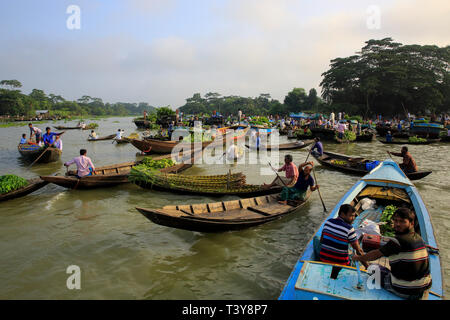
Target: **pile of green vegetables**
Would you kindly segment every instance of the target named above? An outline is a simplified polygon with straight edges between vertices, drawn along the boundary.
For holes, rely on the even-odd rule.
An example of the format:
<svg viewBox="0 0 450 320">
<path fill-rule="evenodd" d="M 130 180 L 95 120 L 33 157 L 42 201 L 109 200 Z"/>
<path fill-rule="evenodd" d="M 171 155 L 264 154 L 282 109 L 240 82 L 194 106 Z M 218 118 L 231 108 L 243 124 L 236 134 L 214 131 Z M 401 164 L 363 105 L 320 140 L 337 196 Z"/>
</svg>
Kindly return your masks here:
<svg viewBox="0 0 450 320">
<path fill-rule="evenodd" d="M 100 126 L 96 123 L 92 123 L 88 124 L 85 128 L 86 129 L 95 129 L 99 127 Z"/>
<path fill-rule="evenodd" d="M 408 142 L 412 143 L 419 142 L 426 142 L 427 140 L 423 138 L 420 138 L 416 136 L 411 136 L 413 137 L 409 137 Z"/>
<path fill-rule="evenodd" d="M 297 135 L 305 135 L 304 131 L 303 129 L 299 129 L 297 130 L 296 130 L 294 134 Z M 312 136 L 312 133 L 310 129 L 307 129 L 306 135 L 311 136 Z"/>
<path fill-rule="evenodd" d="M 157 169 L 161 169 L 169 167 L 176 165 L 176 161 L 175 163 L 172 159 L 168 159 L 154 160 L 149 158 L 145 158 L 142 162 L 142 165 L 148 168 Z"/>
<path fill-rule="evenodd" d="M 347 129 L 344 133 L 343 139 L 341 140 L 350 141 L 354 141 L 356 140 L 356 136 L 355 132 L 348 130 Z M 335 138 L 337 141 L 338 137 L 338 133 L 336 133 Z"/>
<path fill-rule="evenodd" d="M 386 206 L 382 214 L 380 221 L 386 223 L 382 225 L 380 225 L 380 231 L 383 236 L 395 236 L 395 233 L 393 227 L 392 221 L 392 217 L 395 212 L 397 209 L 397 207 L 393 205 L 390 205 Z"/>
<path fill-rule="evenodd" d="M 197 133 L 195 134 L 191 134 L 188 138 L 184 138 L 183 141 L 186 142 L 207 142 L 212 141 L 212 138 L 211 133 L 207 133 L 199 134 L 201 133 Z"/>
<path fill-rule="evenodd" d="M 29 183 L 27 180 L 21 177 L 14 175 L 5 175 L 0 177 L 0 194 L 4 194 L 24 187 L 28 185 Z"/>
</svg>

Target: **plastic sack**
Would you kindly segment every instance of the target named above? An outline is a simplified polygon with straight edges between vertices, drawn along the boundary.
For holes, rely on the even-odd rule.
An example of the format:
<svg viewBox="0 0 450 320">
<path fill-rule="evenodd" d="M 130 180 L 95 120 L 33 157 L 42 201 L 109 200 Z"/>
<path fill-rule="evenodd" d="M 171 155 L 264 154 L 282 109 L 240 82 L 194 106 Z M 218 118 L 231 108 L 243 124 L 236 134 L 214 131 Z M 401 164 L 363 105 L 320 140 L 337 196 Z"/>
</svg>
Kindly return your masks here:
<svg viewBox="0 0 450 320">
<path fill-rule="evenodd" d="M 367 172 L 368 171 L 370 171 L 376 167 L 380 164 L 380 161 L 379 161 L 375 160 L 377 161 L 368 162 L 365 164 Z"/>
<path fill-rule="evenodd" d="M 371 209 L 374 209 L 376 204 L 376 200 L 373 200 L 369 198 L 364 198 L 360 200 L 361 204 L 361 208 L 363 211 Z"/>
<path fill-rule="evenodd" d="M 366 218 L 361 224 L 358 229 L 355 230 L 356 235 L 358 239 L 364 234 L 381 235 L 379 225 L 375 222 L 371 220 L 367 219 Z"/>
</svg>

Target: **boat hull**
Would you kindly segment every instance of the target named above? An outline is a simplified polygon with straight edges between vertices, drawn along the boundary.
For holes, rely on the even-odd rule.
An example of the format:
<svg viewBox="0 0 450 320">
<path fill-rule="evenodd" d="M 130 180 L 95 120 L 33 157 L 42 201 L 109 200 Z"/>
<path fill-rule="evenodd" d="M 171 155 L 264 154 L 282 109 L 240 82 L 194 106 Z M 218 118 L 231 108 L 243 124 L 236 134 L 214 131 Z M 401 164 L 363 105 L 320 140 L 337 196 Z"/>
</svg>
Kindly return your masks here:
<svg viewBox="0 0 450 320">
<path fill-rule="evenodd" d="M 324 160 L 324 158 L 313 155 L 314 157 L 322 166 L 333 169 L 343 172 L 357 175 L 362 176 L 370 172 L 367 170 L 360 169 L 344 166 L 334 164 L 329 161 Z M 408 173 L 406 174 L 409 179 L 413 181 L 414 180 L 418 180 L 423 178 L 427 176 L 433 172 L 431 171 L 418 171 L 420 172 Z M 352 157 L 335 153 L 328 152 L 324 152 L 324 156 L 329 156 L 335 159 L 339 159 L 347 161 Z"/>
<path fill-rule="evenodd" d="M 262 211 L 258 214 L 253 211 L 248 211 L 250 216 L 246 219 L 243 215 L 238 218 L 232 218 L 233 215 L 238 215 L 244 211 L 248 210 L 244 204 L 240 203 L 241 209 L 218 212 L 212 213 L 212 217 L 207 217 L 199 215 L 183 210 L 181 216 L 177 215 L 171 215 L 161 210 L 146 209 L 137 207 L 136 209 L 149 220 L 157 224 L 169 227 L 191 231 L 210 233 L 214 233 L 241 230 L 278 220 L 298 210 L 306 204 L 310 196 L 310 192 L 308 192 L 307 198 L 302 202 L 296 205 L 290 206 L 286 206 L 282 212 L 270 214 Z M 238 201 L 238 200 L 219 203 L 208 204 L 207 206 L 216 207 L 221 207 L 226 208 L 229 203 Z M 256 204 L 255 197 L 241 200 L 255 204 L 255 208 L 259 208 Z M 191 212 L 194 211 L 193 206 L 191 206 Z M 274 199 L 265 201 L 276 201 Z M 265 197 L 258 197 L 260 199 Z M 228 214 L 231 218 L 227 217 Z"/>
<path fill-rule="evenodd" d="M 52 183 L 66 188 L 75 189 L 90 189 L 110 187 L 116 186 L 122 184 L 129 183 L 128 177 L 132 167 L 141 163 L 139 162 L 130 162 L 121 164 L 96 168 L 96 175 L 82 177 L 80 179 L 76 177 L 76 171 L 69 171 L 68 175 L 64 176 L 41 176 L 41 179 L 48 183 Z M 174 166 L 162 169 L 159 171 L 169 173 L 179 173 L 193 166 L 190 164 L 186 164 L 182 163 Z"/>
<path fill-rule="evenodd" d="M 25 187 L 18 190 L 12 191 L 8 193 L 4 194 L 0 194 L 0 202 L 17 198 L 22 197 L 31 193 L 43 187 L 49 183 L 38 178 L 34 178 L 36 179 L 32 179 L 28 180 L 29 184 Z"/>
<path fill-rule="evenodd" d="M 39 158 L 38 163 L 46 163 L 55 162 L 59 160 L 62 154 L 62 151 L 56 148 L 51 148 L 43 149 L 45 148 L 33 149 L 29 149 L 27 150 L 23 145 L 19 145 L 18 150 L 22 157 L 26 160 L 32 162 Z M 45 152 L 45 154 L 41 154 Z"/>
</svg>

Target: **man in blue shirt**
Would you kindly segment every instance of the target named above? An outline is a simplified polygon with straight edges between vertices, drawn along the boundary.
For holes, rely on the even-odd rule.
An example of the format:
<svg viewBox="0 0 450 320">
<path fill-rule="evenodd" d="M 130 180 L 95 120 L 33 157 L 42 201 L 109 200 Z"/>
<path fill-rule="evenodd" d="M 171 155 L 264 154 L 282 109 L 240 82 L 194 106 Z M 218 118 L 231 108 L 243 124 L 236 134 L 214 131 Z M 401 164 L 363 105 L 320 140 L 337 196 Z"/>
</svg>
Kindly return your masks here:
<svg viewBox="0 0 450 320">
<path fill-rule="evenodd" d="M 321 142 L 319 137 L 316 137 L 315 140 L 316 141 L 312 148 L 311 149 L 311 154 L 316 157 L 321 157 L 323 154 L 323 146 Z M 317 151 L 315 150 L 316 148 L 317 150 Z"/>
<path fill-rule="evenodd" d="M 55 140 L 55 136 L 58 136 L 64 133 L 65 132 L 57 133 L 51 132 L 51 128 L 49 127 L 46 128 L 46 132 L 43 136 L 43 140 L 46 147 L 50 147 L 54 144 Z"/>
</svg>

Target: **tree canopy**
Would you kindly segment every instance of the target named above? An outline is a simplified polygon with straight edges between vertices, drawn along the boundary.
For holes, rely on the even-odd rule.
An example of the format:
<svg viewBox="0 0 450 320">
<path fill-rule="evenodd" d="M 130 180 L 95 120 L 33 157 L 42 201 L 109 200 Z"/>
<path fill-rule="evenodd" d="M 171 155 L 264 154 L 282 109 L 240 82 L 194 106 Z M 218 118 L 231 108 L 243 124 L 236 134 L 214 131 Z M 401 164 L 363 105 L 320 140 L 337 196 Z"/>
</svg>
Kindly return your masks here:
<svg viewBox="0 0 450 320">
<path fill-rule="evenodd" d="M 119 102 L 112 104 L 103 102 L 101 98 L 92 97 L 85 95 L 75 101 L 70 101 L 66 100 L 60 95 L 51 94 L 47 95 L 43 90 L 37 89 L 33 89 L 31 93 L 27 95 L 18 90 L 22 85 L 18 80 L 1 80 L 0 85 L 5 88 L 0 88 L 0 115 L 23 116 L 35 116 L 35 110 L 49 110 L 54 115 L 58 115 L 65 116 L 69 115 L 80 116 L 90 115 L 99 116 L 105 116 L 112 115 L 116 116 L 141 115 L 144 110 L 150 113 L 157 109 L 145 102 L 137 103 L 129 103 Z"/>
<path fill-rule="evenodd" d="M 448 110 L 450 81 L 449 71 L 450 61 L 450 46 L 442 48 L 430 45 L 402 45 L 389 38 L 378 40 L 369 40 L 359 53 L 343 58 L 337 58 L 331 61 L 330 69 L 323 74 L 322 86 L 322 96 L 329 104 L 340 107 L 344 111 L 365 116 L 377 114 L 392 115 L 410 113 L 422 113 L 426 110 L 433 112 L 442 112 Z"/>
</svg>

